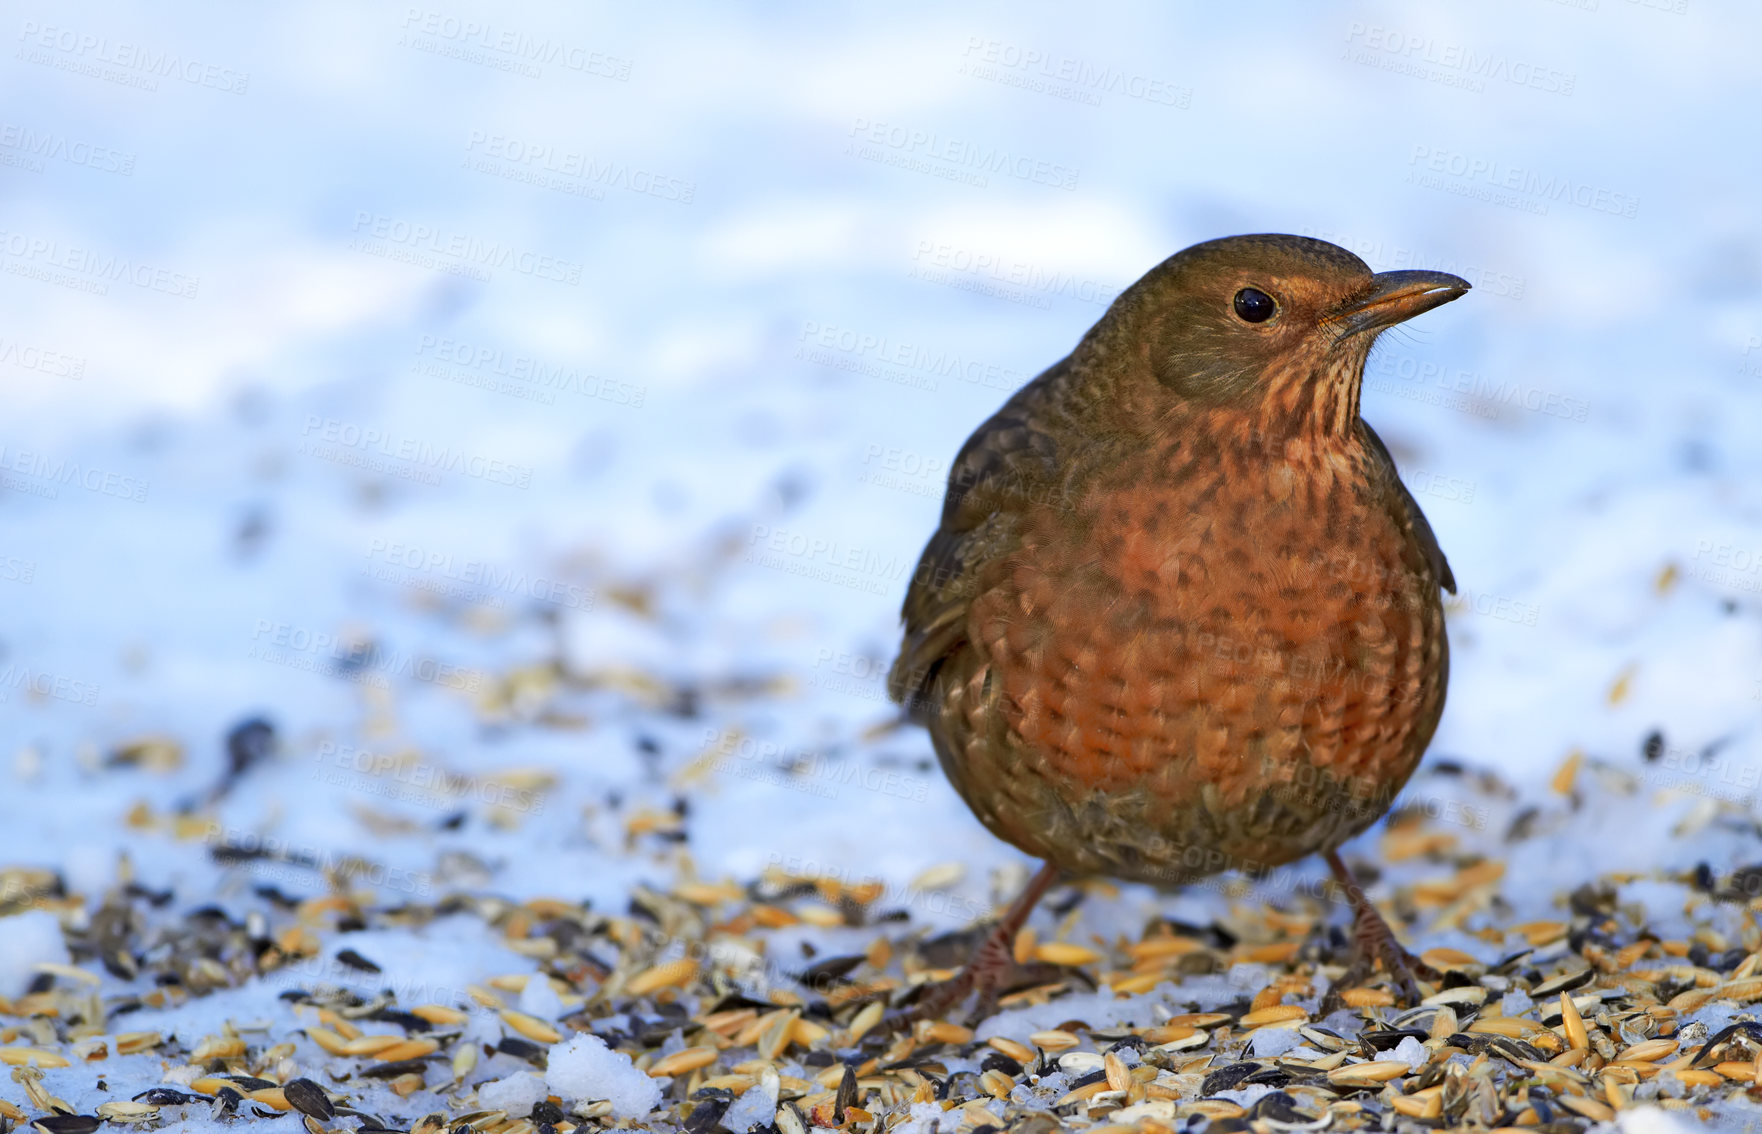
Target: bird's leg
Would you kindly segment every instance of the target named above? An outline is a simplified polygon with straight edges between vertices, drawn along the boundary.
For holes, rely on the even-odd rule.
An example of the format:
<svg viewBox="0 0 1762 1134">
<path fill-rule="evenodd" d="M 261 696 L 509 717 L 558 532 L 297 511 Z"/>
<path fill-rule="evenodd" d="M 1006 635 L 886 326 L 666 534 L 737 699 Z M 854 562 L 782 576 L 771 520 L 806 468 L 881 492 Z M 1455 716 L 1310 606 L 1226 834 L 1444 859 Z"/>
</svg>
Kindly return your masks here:
<svg viewBox="0 0 1762 1134">
<path fill-rule="evenodd" d="M 919 1020 L 941 1018 L 974 991 L 979 993 L 973 1016 L 975 1022 L 989 1014 L 1015 967 L 1013 947 L 1016 937 L 1037 904 L 1059 876 L 1059 870 L 1049 863 L 1042 866 L 998 922 L 993 925 L 961 970 L 952 978 L 924 987 L 915 1003 L 907 1011 L 895 1015 L 887 1022 L 894 1028 L 909 1026 Z"/>
<path fill-rule="evenodd" d="M 1416 977 L 1437 979 L 1436 973 L 1401 945 L 1393 930 L 1367 898 L 1362 888 L 1334 849 L 1328 849 L 1324 856 L 1334 876 L 1346 892 L 1354 913 L 1352 961 L 1346 973 L 1332 985 L 1327 1003 L 1338 1007 L 1337 990 L 1356 986 L 1371 975 L 1378 961 L 1382 962 L 1394 983 L 1411 1002 L 1418 1003 L 1421 997 Z"/>
</svg>

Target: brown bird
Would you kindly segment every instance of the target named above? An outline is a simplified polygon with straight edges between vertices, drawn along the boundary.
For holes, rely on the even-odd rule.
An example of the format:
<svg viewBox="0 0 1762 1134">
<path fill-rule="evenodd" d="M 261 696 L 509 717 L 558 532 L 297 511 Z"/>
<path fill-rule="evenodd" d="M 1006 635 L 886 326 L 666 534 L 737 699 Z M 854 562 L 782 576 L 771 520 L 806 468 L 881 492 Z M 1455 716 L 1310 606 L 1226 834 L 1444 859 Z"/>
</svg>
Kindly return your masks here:
<svg viewBox="0 0 1762 1134">
<path fill-rule="evenodd" d="M 1358 406 L 1365 362 L 1380 331 L 1465 294 L 1468 282 L 1440 271 L 1373 272 L 1356 255 L 1327 242 L 1290 235 L 1247 235 L 1200 243 L 1164 261 L 1123 292 L 1070 355 L 1024 386 L 964 444 L 952 467 L 940 526 L 927 545 L 903 605 L 904 647 L 889 676 L 890 695 L 927 728 L 946 775 L 991 832 L 1046 863 L 957 977 L 918 999 L 913 1016 L 940 1015 L 977 989 L 983 1013 L 1012 972 L 1012 941 L 1041 895 L 1060 875 L 1103 875 L 1172 887 L 1231 868 L 1253 872 L 1321 853 L 1354 907 L 1354 964 L 1337 989 L 1365 979 L 1379 959 L 1410 997 L 1419 967 L 1366 898 L 1335 849 L 1380 818 L 1417 765 L 1443 710 L 1449 657 L 1439 590 L 1455 583 L 1432 530 Z"/>
</svg>

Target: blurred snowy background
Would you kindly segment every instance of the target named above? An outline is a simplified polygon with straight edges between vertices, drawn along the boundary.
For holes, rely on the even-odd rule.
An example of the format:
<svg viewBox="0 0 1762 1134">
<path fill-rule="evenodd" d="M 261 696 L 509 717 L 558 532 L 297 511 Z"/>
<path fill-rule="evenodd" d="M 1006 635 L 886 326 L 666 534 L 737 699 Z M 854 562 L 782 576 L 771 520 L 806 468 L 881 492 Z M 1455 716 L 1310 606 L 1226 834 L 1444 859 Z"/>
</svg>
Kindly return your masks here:
<svg viewBox="0 0 1762 1134">
<path fill-rule="evenodd" d="M 963 925 L 991 899 L 990 870 L 1021 858 L 986 835 L 944 784 L 920 732 L 879 733 L 899 599 L 937 513 L 948 457 L 1010 390 L 1067 352 L 1121 286 L 1187 244 L 1233 232 L 1296 231 L 1340 242 L 1381 268 L 1446 268 L 1476 285 L 1468 298 L 1389 337 L 1373 361 L 1363 403 L 1431 519 L 1463 589 L 1451 616 L 1454 680 L 1434 752 L 1537 787 L 1575 748 L 1696 794 L 1754 795 L 1762 688 L 1762 153 L 1736 128 L 1759 97 L 1756 10 L 1702 0 L 1488 0 L 1439 6 L 1173 3 L 889 9 L 513 3 L 113 4 L 6 3 L 0 91 L 0 785 L 0 862 L 59 870 L 72 890 L 96 894 L 115 880 L 120 850 L 150 886 L 228 886 L 212 844 L 268 837 L 297 857 L 367 856 L 386 886 L 424 895 L 463 885 L 620 905 L 632 874 L 674 877 L 682 844 L 705 875 L 749 878 L 767 866 L 932 885 Z M 222 791 L 226 732 L 261 714 L 280 743 Z M 292 868 L 276 884 L 316 892 L 323 880 Z"/>
</svg>

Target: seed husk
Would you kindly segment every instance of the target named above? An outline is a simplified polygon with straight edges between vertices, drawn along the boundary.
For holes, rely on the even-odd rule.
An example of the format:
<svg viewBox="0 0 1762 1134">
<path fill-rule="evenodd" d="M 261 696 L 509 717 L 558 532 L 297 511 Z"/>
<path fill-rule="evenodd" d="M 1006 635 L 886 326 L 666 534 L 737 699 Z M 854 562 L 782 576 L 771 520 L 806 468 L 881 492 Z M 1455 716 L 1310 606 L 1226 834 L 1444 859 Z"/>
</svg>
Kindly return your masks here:
<svg viewBox="0 0 1762 1134">
<path fill-rule="evenodd" d="M 697 976 L 700 967 L 696 960 L 682 959 L 656 965 L 632 978 L 625 990 L 630 996 L 644 996 L 664 988 L 684 986 Z"/>
<path fill-rule="evenodd" d="M 1327 1078 L 1329 1083 L 1342 1086 L 1363 1086 L 1381 1084 L 1412 1073 L 1412 1066 L 1403 1060 L 1377 1060 L 1340 1067 L 1328 1073 Z"/>
<path fill-rule="evenodd" d="M 713 1064 L 719 1056 L 719 1050 L 711 1046 L 698 1046 L 685 1048 L 661 1059 L 650 1066 L 647 1073 L 652 1077 L 678 1076 Z"/>
</svg>

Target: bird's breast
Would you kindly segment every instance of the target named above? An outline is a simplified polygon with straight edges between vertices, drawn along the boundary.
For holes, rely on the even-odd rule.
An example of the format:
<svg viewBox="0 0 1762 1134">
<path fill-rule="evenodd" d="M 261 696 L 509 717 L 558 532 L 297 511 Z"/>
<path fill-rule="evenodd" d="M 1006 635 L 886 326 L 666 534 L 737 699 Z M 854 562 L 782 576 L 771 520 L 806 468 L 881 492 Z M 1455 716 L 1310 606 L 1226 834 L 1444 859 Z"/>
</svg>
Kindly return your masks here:
<svg viewBox="0 0 1762 1134">
<path fill-rule="evenodd" d="M 1422 553 L 1390 514 L 1373 479 L 1353 460 L 1322 454 L 1188 464 L 1152 461 L 1099 478 L 1062 509 L 1039 509 L 1025 520 L 1021 551 L 998 566 L 972 608 L 972 639 L 986 656 L 1013 739 L 1047 777 L 1066 782 L 1071 792 L 1149 792 L 1172 803 L 1230 807 L 1271 786 L 1324 775 L 1354 791 L 1407 777 L 1442 708 L 1443 613 Z"/>
</svg>

